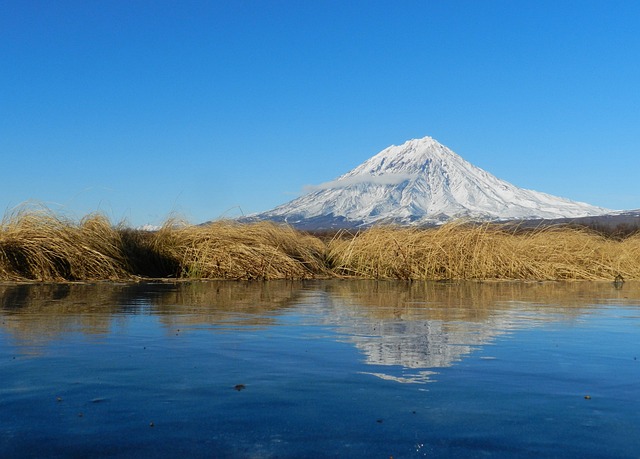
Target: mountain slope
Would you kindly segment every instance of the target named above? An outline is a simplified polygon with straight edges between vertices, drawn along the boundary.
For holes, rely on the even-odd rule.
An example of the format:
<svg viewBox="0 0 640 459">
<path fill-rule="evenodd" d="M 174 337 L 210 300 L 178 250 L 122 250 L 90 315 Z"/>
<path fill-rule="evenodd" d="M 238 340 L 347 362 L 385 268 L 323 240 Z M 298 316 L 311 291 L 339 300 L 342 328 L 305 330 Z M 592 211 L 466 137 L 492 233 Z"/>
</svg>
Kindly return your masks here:
<svg viewBox="0 0 640 459">
<path fill-rule="evenodd" d="M 264 213 L 256 214 L 249 218 L 285 221 L 296 226 L 317 227 L 353 226 L 368 225 L 382 221 L 404 224 L 433 224 L 459 218 L 486 220 L 572 218 L 605 214 L 609 210 L 531 190 L 522 189 L 502 180 L 471 164 L 431 137 L 407 141 L 402 145 L 389 147 L 337 179 L 312 188 L 307 194 Z"/>
</svg>

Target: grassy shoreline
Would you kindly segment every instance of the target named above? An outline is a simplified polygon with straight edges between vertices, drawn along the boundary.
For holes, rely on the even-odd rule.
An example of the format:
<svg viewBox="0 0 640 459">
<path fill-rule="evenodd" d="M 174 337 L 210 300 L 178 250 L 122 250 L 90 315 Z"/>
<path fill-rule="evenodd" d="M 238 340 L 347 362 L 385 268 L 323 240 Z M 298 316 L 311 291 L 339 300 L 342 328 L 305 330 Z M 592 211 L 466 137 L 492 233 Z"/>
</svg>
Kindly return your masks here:
<svg viewBox="0 0 640 459">
<path fill-rule="evenodd" d="M 0 281 L 54 281 L 128 280 L 157 278 L 254 280 L 347 277 L 373 279 L 440 280 L 446 279 L 509 280 L 613 280 L 618 274 L 627 280 L 640 279 L 640 232 L 621 238 L 611 238 L 590 229 L 557 226 L 526 230 L 488 224 L 476 225 L 453 223 L 430 229 L 391 227 L 375 227 L 355 233 L 340 232 L 331 236 L 312 235 L 289 227 L 266 222 L 243 224 L 231 221 L 217 221 L 200 227 L 169 219 L 158 231 L 151 232 L 113 224 L 103 215 L 91 214 L 76 222 L 58 216 L 47 210 L 28 209 L 6 216 L 0 225 Z"/>
</svg>

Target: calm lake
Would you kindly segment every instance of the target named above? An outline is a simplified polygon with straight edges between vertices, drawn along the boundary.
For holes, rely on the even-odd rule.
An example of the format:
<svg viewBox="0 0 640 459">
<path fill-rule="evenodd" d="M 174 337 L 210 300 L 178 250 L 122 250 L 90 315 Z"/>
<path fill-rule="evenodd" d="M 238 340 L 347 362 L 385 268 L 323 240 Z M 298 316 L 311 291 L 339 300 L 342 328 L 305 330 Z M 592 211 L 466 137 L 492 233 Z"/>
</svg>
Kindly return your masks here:
<svg viewBox="0 0 640 459">
<path fill-rule="evenodd" d="M 301 457 L 382 458 L 429 457 L 640 457 L 640 283 L 628 282 L 618 289 L 612 283 L 576 282 L 571 283 L 467 282 L 453 283 L 331 280 L 296 282 L 226 282 L 54 284 L 22 285 L 0 283 L 0 457 L 151 457 L 278 458 Z"/>
</svg>

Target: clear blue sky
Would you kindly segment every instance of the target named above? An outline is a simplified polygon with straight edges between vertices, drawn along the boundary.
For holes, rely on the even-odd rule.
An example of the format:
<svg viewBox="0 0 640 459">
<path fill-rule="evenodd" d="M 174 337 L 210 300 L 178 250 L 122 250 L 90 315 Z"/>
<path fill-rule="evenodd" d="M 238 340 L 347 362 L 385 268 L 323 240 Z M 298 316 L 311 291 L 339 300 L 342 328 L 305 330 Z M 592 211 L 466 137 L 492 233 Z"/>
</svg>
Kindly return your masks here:
<svg viewBox="0 0 640 459">
<path fill-rule="evenodd" d="M 99 210 L 116 222 L 125 219 L 132 225 L 162 222 L 174 211 L 194 223 L 266 210 L 298 196 L 306 185 L 330 181 L 391 144 L 430 135 L 476 165 L 516 185 L 616 209 L 640 208 L 640 1 L 487 0 L 364 1 L 52 1 L 0 0 L 0 205 L 5 213 L 26 200 L 37 200 L 76 219 Z"/>
</svg>

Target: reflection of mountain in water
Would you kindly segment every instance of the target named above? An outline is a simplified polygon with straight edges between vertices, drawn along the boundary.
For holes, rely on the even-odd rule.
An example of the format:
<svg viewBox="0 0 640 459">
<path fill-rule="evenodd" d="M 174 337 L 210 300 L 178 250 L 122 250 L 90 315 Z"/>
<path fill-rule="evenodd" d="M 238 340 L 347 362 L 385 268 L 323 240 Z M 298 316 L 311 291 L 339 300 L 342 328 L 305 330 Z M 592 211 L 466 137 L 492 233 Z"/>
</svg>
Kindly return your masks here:
<svg viewBox="0 0 640 459">
<path fill-rule="evenodd" d="M 584 301 L 584 296 L 592 295 L 592 300 L 601 296 L 619 296 L 609 284 L 505 283 L 486 284 L 469 282 L 452 285 L 433 283 L 363 282 L 359 289 L 343 288 L 341 284 L 334 290 L 328 308 L 327 321 L 337 326 L 344 340 L 351 342 L 364 354 L 366 364 L 381 366 L 397 366 L 400 374 L 388 374 L 394 370 L 371 373 L 379 377 L 404 382 L 426 382 L 436 369 L 450 366 L 481 346 L 491 343 L 496 337 L 514 329 L 534 326 L 537 322 L 571 318 L 590 305 Z M 551 314 L 557 313 L 560 306 L 563 315 Z"/>
<path fill-rule="evenodd" d="M 364 352 L 367 363 L 379 365 L 399 365 L 406 368 L 433 368 L 450 366 L 454 362 L 460 360 L 462 356 L 471 352 L 475 346 L 486 344 L 495 336 L 502 333 L 502 324 L 497 321 L 486 322 L 472 332 L 473 324 L 460 323 L 457 330 L 449 328 L 443 321 L 392 322 L 378 321 L 371 323 L 355 323 L 351 325 L 350 331 L 351 339 L 358 348 Z M 341 323 L 341 327 L 348 326 Z M 464 329 L 469 325 L 469 330 Z"/>
</svg>

